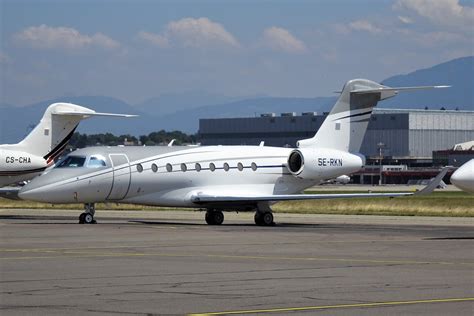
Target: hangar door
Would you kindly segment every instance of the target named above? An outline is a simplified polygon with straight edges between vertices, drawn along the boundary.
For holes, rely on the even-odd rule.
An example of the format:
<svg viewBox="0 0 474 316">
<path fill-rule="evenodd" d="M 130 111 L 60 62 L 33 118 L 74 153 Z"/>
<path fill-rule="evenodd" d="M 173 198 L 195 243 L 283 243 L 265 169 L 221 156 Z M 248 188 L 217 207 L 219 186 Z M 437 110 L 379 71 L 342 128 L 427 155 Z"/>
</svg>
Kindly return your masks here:
<svg viewBox="0 0 474 316">
<path fill-rule="evenodd" d="M 128 192 L 130 185 L 130 181 L 131 177 L 129 161 L 127 155 L 123 154 L 109 154 L 110 159 L 112 163 L 113 171 L 112 187 L 110 192 L 107 198 L 109 200 L 119 200 L 125 198 Z"/>
</svg>

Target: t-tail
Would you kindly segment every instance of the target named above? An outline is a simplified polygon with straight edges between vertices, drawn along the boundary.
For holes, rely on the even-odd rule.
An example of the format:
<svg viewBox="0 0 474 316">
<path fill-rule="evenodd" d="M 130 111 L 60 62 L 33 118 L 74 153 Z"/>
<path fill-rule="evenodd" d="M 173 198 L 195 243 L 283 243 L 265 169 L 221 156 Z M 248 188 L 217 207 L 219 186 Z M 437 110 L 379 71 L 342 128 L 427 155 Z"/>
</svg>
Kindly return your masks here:
<svg viewBox="0 0 474 316">
<path fill-rule="evenodd" d="M 428 86 L 406 87 L 388 87 L 366 79 L 354 79 L 347 82 L 342 89 L 341 94 L 331 111 L 313 138 L 301 140 L 296 145 L 301 148 L 308 147 L 312 147 L 334 149 L 354 153 L 359 152 L 373 109 L 377 104 L 381 100 L 396 96 L 399 92 L 438 88 L 446 88 L 450 86 Z"/>
<path fill-rule="evenodd" d="M 85 107 L 69 103 L 54 103 L 47 108 L 41 120 L 31 132 L 19 143 L 15 145 L 8 145 L 17 150 L 30 153 L 34 155 L 42 157 L 46 160 L 48 164 L 61 155 L 72 136 L 80 121 L 93 116 L 105 116 L 132 117 L 136 115 L 115 114 L 109 113 L 99 113 Z"/>
</svg>

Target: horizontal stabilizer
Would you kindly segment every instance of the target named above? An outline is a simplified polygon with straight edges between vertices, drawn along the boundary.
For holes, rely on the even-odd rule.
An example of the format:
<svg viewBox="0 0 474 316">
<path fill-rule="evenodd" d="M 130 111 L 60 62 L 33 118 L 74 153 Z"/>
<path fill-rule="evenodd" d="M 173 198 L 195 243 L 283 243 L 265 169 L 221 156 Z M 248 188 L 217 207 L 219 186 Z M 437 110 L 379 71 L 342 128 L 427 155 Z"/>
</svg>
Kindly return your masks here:
<svg viewBox="0 0 474 316">
<path fill-rule="evenodd" d="M 402 87 L 383 87 L 372 89 L 363 89 L 365 88 L 352 90 L 351 93 L 356 94 L 377 93 L 379 92 L 390 91 L 396 92 L 401 91 L 409 91 L 422 90 L 433 89 L 448 88 L 452 86 L 446 85 L 439 85 L 437 86 L 424 86 Z"/>
<path fill-rule="evenodd" d="M 124 117 L 128 118 L 132 117 L 136 117 L 139 115 L 125 114 L 106 113 L 96 112 L 89 112 L 69 111 L 56 111 L 52 114 L 59 115 L 64 115 L 81 116 L 85 117 L 96 116 L 116 117 Z"/>
</svg>

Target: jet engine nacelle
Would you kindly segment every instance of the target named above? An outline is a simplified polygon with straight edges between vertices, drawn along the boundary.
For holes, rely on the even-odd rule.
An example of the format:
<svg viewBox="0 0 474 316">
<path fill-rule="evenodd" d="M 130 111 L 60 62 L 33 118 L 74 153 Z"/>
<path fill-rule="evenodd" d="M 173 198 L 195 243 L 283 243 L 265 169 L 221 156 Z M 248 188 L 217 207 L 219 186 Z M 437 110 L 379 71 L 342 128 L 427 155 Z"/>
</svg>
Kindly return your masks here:
<svg viewBox="0 0 474 316">
<path fill-rule="evenodd" d="M 291 152 L 288 158 L 287 165 L 288 170 L 295 176 L 302 179 L 317 180 L 331 179 L 344 174 L 349 174 L 359 170 L 365 165 L 365 156 L 358 154 L 353 154 L 346 152 L 333 149 L 311 148 L 300 148 Z"/>
</svg>

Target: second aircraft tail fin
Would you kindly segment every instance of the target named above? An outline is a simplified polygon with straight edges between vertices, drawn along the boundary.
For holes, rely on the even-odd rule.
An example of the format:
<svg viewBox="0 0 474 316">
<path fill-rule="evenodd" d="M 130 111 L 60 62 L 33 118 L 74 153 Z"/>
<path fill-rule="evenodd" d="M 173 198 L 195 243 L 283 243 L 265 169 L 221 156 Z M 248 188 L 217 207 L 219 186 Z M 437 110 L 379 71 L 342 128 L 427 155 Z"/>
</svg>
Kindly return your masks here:
<svg viewBox="0 0 474 316">
<path fill-rule="evenodd" d="M 98 113 L 88 108 L 69 103 L 54 103 L 47 108 L 41 120 L 36 126 L 21 142 L 16 145 L 24 151 L 38 156 L 42 156 L 49 163 L 59 156 L 66 147 L 80 121 L 93 116 L 111 116 L 130 117 L 135 115 L 128 115 L 104 113 Z"/>
</svg>

